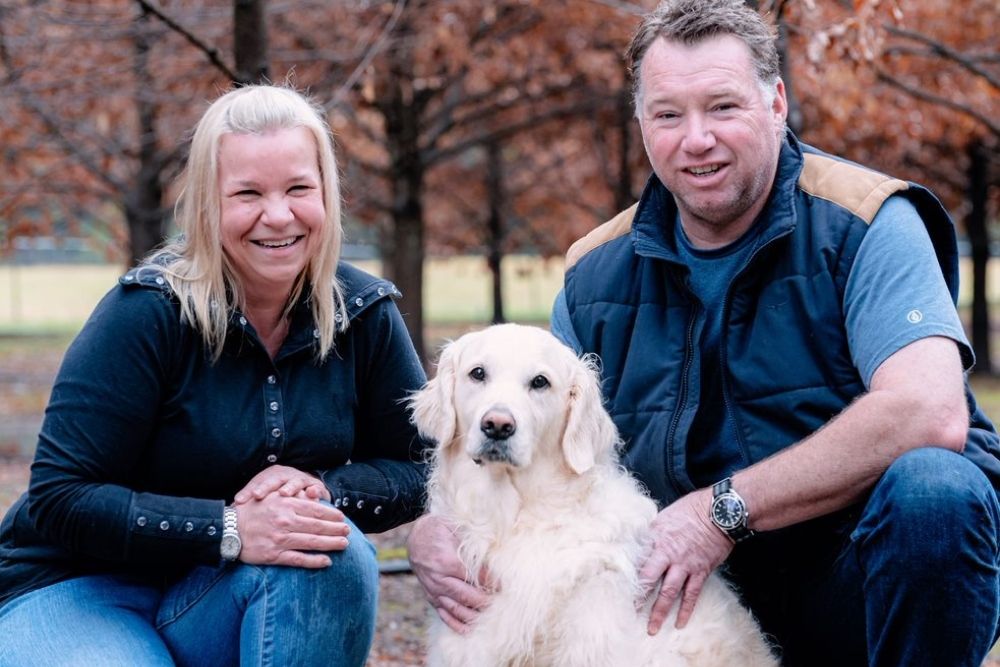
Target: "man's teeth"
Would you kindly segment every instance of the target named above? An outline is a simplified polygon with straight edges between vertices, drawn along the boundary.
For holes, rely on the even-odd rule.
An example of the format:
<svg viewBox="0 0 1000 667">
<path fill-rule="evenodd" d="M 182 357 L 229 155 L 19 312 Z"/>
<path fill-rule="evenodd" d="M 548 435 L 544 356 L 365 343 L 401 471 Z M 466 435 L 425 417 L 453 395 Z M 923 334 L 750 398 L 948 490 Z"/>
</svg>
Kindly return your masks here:
<svg viewBox="0 0 1000 667">
<path fill-rule="evenodd" d="M 292 237 L 282 240 L 259 240 L 254 242 L 257 244 L 269 248 L 279 248 L 286 247 L 294 243 L 297 239 L 297 237 Z"/>
<path fill-rule="evenodd" d="M 719 170 L 720 167 L 717 164 L 712 166 L 694 167 L 689 168 L 690 172 L 695 175 L 703 175 L 713 173 Z"/>
</svg>

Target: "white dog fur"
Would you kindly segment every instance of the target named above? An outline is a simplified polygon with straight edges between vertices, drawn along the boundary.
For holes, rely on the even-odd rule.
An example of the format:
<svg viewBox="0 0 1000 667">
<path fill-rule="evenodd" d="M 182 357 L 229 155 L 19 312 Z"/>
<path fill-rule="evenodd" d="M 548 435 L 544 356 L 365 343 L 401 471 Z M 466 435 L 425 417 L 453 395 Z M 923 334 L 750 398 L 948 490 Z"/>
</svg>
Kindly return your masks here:
<svg viewBox="0 0 1000 667">
<path fill-rule="evenodd" d="M 688 625 L 682 631 L 672 627 L 677 606 L 657 636 L 648 636 L 646 629 L 651 601 L 638 602 L 644 595 L 637 571 L 649 545 L 648 526 L 658 509 L 617 461 L 618 433 L 603 405 L 594 363 L 579 359 L 544 329 L 500 324 L 462 337 L 442 350 L 436 377 L 412 398 L 413 418 L 421 433 L 437 442 L 429 485 L 429 511 L 451 523 L 460 541 L 459 554 L 473 582 L 483 573 L 496 591 L 468 634 L 459 635 L 437 620 L 430 632 L 428 664 L 435 667 L 637 667 L 650 666 L 751 667 L 778 665 L 753 619 L 724 582 L 714 575 L 706 582 Z"/>
</svg>

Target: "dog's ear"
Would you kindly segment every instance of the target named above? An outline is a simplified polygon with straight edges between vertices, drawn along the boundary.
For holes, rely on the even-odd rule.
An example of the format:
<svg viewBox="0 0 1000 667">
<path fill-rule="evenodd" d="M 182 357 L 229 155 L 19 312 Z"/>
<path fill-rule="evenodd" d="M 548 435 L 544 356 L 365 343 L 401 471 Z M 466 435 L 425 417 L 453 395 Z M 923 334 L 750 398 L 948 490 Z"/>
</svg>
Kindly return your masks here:
<svg viewBox="0 0 1000 667">
<path fill-rule="evenodd" d="M 618 444 L 618 432 L 616 426 L 604 407 L 600 388 L 598 363 L 595 357 L 589 356 L 580 360 L 574 371 L 573 382 L 570 390 L 568 418 L 562 441 L 563 454 L 566 462 L 571 469 L 578 474 L 583 474 Z"/>
<path fill-rule="evenodd" d="M 422 436 L 434 440 L 443 448 L 448 446 L 455 439 L 457 428 L 457 417 L 454 405 L 455 365 L 457 354 L 457 344 L 453 342 L 445 346 L 439 358 L 436 376 L 410 398 L 409 405 L 412 412 L 412 421 Z"/>
</svg>

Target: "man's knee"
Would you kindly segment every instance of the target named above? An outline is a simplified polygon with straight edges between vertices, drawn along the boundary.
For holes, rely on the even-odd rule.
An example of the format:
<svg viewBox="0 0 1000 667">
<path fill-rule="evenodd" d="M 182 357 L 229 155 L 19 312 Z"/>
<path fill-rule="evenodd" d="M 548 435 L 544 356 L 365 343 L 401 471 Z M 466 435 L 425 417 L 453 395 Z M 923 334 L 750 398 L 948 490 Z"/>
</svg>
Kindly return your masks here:
<svg viewBox="0 0 1000 667">
<path fill-rule="evenodd" d="M 865 509 L 856 535 L 876 539 L 881 548 L 900 552 L 900 556 L 920 556 L 930 568 L 940 560 L 951 560 L 961 550 L 973 548 L 996 554 L 1000 524 L 1000 510 L 995 492 L 985 474 L 973 463 L 958 453 L 940 448 L 926 447 L 907 452 L 894 462 L 875 486 Z"/>
</svg>

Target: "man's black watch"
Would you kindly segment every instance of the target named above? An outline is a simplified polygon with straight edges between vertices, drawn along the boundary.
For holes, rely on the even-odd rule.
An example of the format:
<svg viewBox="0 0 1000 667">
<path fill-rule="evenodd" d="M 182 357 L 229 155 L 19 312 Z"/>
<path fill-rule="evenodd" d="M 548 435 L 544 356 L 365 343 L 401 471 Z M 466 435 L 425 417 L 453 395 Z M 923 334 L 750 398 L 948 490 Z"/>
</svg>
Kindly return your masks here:
<svg viewBox="0 0 1000 667">
<path fill-rule="evenodd" d="M 726 478 L 713 486 L 713 499 L 710 511 L 710 517 L 713 523 L 736 544 L 753 536 L 755 532 L 748 528 L 749 515 L 745 501 L 732 487 L 731 478 Z"/>
</svg>

